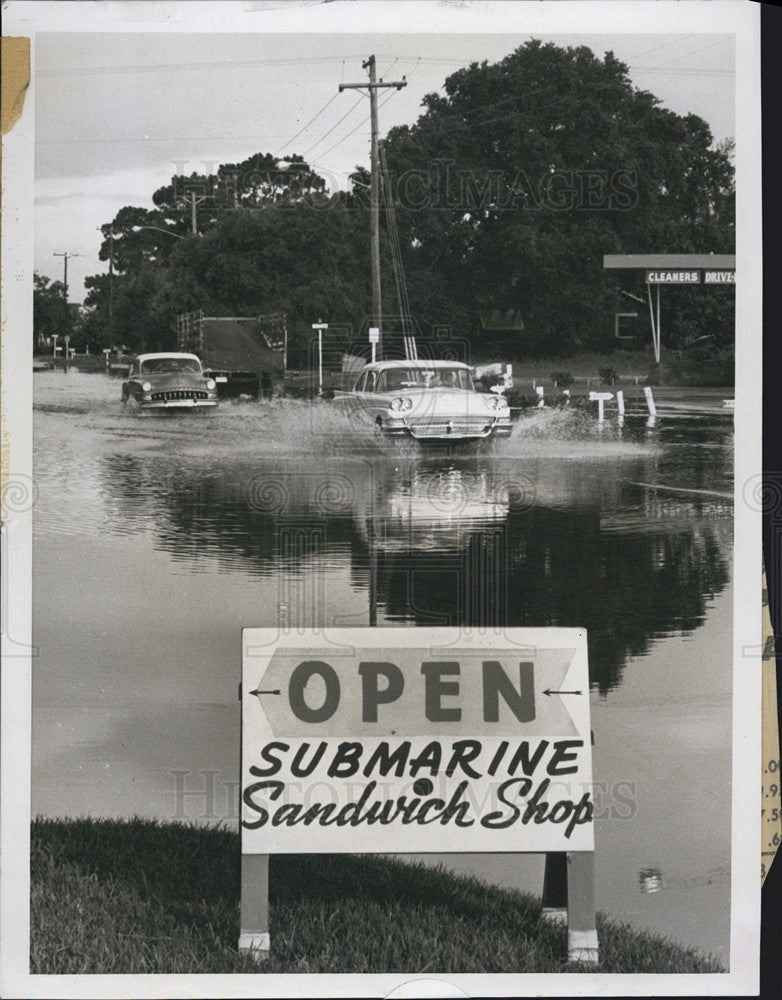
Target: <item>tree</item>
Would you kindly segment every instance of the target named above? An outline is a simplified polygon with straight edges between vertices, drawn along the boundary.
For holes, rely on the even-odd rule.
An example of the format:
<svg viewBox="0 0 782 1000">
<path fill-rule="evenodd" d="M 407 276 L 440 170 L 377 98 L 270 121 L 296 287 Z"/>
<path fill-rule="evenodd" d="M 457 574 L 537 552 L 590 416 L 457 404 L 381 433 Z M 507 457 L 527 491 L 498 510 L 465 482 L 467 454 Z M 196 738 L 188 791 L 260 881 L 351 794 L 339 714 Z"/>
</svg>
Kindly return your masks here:
<svg viewBox="0 0 782 1000">
<path fill-rule="evenodd" d="M 498 63 L 476 63 L 447 77 L 444 96 L 430 93 L 424 100 L 424 112 L 415 124 L 392 129 L 385 143 L 407 268 L 436 272 L 454 302 L 476 317 L 490 309 L 520 310 L 526 323 L 519 348 L 552 351 L 599 343 L 610 338 L 618 299 L 618 280 L 602 271 L 602 254 L 622 252 L 731 252 L 733 245 L 733 172 L 729 148 L 715 146 L 707 124 L 694 115 L 681 116 L 663 107 L 655 96 L 632 86 L 627 68 L 608 51 L 602 60 L 586 47 L 565 48 L 532 40 Z M 732 317 L 722 312 L 719 323 L 732 330 Z M 415 292 L 414 310 L 426 307 Z"/>
<path fill-rule="evenodd" d="M 33 292 L 33 321 L 34 345 L 37 350 L 49 345 L 49 338 L 55 336 L 60 338 L 71 332 L 70 312 L 65 299 L 63 282 L 53 281 L 47 277 L 35 272 Z"/>
</svg>

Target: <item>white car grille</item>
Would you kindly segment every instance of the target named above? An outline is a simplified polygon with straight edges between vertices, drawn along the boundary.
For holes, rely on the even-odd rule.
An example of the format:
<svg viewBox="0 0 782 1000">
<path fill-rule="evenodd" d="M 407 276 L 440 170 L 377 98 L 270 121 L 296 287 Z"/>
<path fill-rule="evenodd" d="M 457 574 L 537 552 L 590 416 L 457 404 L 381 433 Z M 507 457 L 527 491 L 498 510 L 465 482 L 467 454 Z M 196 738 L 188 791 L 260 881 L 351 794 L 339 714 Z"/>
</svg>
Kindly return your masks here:
<svg viewBox="0 0 782 1000">
<path fill-rule="evenodd" d="M 411 423 L 409 427 L 410 432 L 414 437 L 483 436 L 489 432 L 493 424 L 493 417 L 483 417 L 448 419 L 435 419 L 423 422 Z"/>
</svg>

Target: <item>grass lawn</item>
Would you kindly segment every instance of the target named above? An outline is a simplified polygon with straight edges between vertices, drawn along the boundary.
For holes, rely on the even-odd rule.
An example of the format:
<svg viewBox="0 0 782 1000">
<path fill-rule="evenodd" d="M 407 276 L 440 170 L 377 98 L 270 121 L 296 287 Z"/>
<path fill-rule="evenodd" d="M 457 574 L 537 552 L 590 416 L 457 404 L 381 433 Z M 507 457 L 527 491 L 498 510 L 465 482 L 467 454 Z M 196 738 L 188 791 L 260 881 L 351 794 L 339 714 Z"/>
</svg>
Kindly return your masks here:
<svg viewBox="0 0 782 1000">
<path fill-rule="evenodd" d="M 262 966 L 236 951 L 239 928 L 239 835 L 230 831 L 148 821 L 38 820 L 32 824 L 31 973 L 203 973 L 248 972 L 357 973 L 536 972 L 587 971 L 566 961 L 566 930 L 540 923 L 540 900 L 430 867 L 376 856 L 276 856 L 270 861 L 271 955 Z M 724 972 L 718 960 L 604 918 L 598 918 L 602 972 Z"/>
</svg>

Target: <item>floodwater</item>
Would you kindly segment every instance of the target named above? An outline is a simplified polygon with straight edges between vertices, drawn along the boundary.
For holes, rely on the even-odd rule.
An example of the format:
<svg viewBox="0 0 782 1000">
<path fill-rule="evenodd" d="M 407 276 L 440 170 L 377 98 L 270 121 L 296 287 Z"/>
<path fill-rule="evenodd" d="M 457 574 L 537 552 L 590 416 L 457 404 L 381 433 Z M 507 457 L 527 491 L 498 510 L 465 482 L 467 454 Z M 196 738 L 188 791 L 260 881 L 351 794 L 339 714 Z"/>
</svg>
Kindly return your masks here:
<svg viewBox="0 0 782 1000">
<path fill-rule="evenodd" d="M 449 453 L 375 438 L 369 427 L 349 426 L 330 403 L 287 400 L 263 404 L 223 404 L 216 414 L 133 416 L 121 411 L 118 381 L 102 375 L 54 372 L 35 375 L 34 456 L 39 495 L 34 510 L 34 591 L 33 812 L 49 816 L 147 816 L 236 825 L 238 811 L 240 630 L 244 626 L 400 625 L 577 626 L 588 629 L 596 794 L 596 884 L 598 908 L 619 919 L 729 959 L 730 882 L 733 413 L 708 402 L 699 411 L 661 410 L 655 428 L 646 427 L 646 413 L 628 413 L 623 429 L 577 411 L 527 411 L 506 442 Z M 431 858 L 509 886 L 540 892 L 542 871 L 538 857 L 459 855 Z"/>
</svg>

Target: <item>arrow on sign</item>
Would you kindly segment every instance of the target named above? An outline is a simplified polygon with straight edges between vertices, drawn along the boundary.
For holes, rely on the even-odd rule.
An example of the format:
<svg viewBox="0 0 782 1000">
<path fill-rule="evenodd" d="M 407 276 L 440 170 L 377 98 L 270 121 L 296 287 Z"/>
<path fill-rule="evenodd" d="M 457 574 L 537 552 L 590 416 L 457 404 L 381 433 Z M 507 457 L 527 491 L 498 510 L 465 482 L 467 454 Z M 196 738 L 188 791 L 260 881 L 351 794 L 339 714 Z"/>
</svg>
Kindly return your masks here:
<svg viewBox="0 0 782 1000">
<path fill-rule="evenodd" d="M 545 689 L 543 693 L 549 697 L 554 694 L 557 694 L 561 695 L 566 694 L 581 695 L 584 693 L 579 690 L 572 691 L 558 690 Z"/>
<path fill-rule="evenodd" d="M 266 694 L 277 695 L 282 694 L 280 689 L 269 690 L 265 690 L 257 689 L 250 692 L 250 694 L 258 696 Z"/>
</svg>

